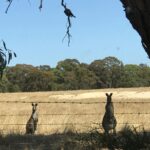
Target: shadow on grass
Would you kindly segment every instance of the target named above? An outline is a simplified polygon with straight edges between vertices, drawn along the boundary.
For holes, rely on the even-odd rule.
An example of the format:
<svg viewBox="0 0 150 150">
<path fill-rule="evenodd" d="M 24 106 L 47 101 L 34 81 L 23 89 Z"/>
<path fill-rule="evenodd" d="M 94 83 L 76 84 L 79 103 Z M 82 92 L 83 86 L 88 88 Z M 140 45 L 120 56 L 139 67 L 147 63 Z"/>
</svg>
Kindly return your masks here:
<svg viewBox="0 0 150 150">
<path fill-rule="evenodd" d="M 0 150 L 100 150 L 104 148 L 112 150 L 114 149 L 133 150 L 149 150 L 150 148 L 150 132 L 143 130 L 139 132 L 138 133 L 136 128 L 132 128 L 128 126 L 125 126 L 122 130 L 115 135 L 111 134 L 109 135 L 105 135 L 101 133 L 100 133 L 96 130 L 92 130 L 91 132 L 85 133 L 77 133 L 70 131 L 65 132 L 61 134 L 41 135 L 26 135 L 16 134 L 0 135 Z"/>
</svg>

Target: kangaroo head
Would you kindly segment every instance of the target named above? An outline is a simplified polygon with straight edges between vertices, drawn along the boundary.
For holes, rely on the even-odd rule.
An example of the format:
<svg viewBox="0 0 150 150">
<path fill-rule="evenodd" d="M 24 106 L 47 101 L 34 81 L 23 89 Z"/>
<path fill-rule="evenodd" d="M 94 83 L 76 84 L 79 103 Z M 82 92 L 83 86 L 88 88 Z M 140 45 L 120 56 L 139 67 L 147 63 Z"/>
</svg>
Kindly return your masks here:
<svg viewBox="0 0 150 150">
<path fill-rule="evenodd" d="M 113 94 L 113 93 L 108 94 L 107 92 L 106 94 L 107 98 L 107 102 L 110 103 L 112 101 L 111 98 Z"/>
<path fill-rule="evenodd" d="M 37 105 L 39 104 L 35 103 L 36 104 L 32 103 L 32 112 L 35 112 L 37 109 Z"/>
</svg>

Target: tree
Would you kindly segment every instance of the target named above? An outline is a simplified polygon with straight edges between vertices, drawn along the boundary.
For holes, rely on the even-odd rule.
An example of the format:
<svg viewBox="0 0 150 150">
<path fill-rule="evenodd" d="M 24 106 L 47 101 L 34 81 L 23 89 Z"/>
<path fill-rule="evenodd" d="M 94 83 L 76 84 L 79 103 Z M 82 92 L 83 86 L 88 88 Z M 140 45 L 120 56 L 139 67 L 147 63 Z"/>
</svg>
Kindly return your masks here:
<svg viewBox="0 0 150 150">
<path fill-rule="evenodd" d="M 114 57 L 107 57 L 102 60 L 97 60 L 91 63 L 90 66 L 89 66 L 92 71 L 95 72 L 96 75 L 98 79 L 97 81 L 97 85 L 101 87 L 105 87 L 109 88 L 113 87 L 115 88 L 119 86 L 119 81 L 120 83 L 121 76 L 123 72 L 123 63 L 116 58 Z"/>
<path fill-rule="evenodd" d="M 139 66 L 141 70 L 140 73 L 139 77 L 141 78 L 141 82 L 142 86 L 150 86 L 150 68 L 145 64 L 140 64 Z"/>
<path fill-rule="evenodd" d="M 24 85 L 27 83 L 25 83 L 26 81 L 26 77 L 27 77 L 29 72 L 31 72 L 29 71 L 35 68 L 31 65 L 19 64 L 13 67 L 8 67 L 6 71 L 6 76 L 10 82 L 14 85 L 18 85 L 20 87 L 21 91 L 25 91 L 22 89 L 24 89 Z"/>
<path fill-rule="evenodd" d="M 51 91 L 52 89 L 53 76 L 51 72 L 49 71 L 43 71 L 35 69 L 31 69 L 33 70 L 30 70 L 26 76 L 25 81 L 23 88 L 23 91 L 32 91 L 30 92 L 35 91 Z"/>
<path fill-rule="evenodd" d="M 59 88 L 59 90 L 68 90 L 85 89 L 96 88 L 96 78 L 95 74 L 91 71 L 89 70 L 88 65 L 84 64 L 80 64 L 80 62 L 78 60 L 74 59 L 67 59 L 63 61 L 61 61 L 59 62 L 54 72 L 54 73 L 56 77 L 56 82 L 58 85 L 59 86 L 54 86 Z"/>
<path fill-rule="evenodd" d="M 10 90 L 8 88 L 10 84 L 5 75 L 4 75 L 3 79 L 0 83 L 0 92 L 8 92 Z"/>
<path fill-rule="evenodd" d="M 106 83 L 105 82 L 105 77 L 103 80 L 103 76 L 102 73 L 104 69 L 103 66 L 104 65 L 102 60 L 96 60 L 94 61 L 89 65 L 89 69 L 94 72 L 97 78 L 96 79 L 96 87 L 99 88 L 103 88 L 107 87 Z"/>
<path fill-rule="evenodd" d="M 61 61 L 57 64 L 56 68 L 51 68 L 47 65 L 35 67 L 31 65 L 24 65 L 26 64 L 21 65 L 19 64 L 13 67 L 7 67 L 6 72 L 3 77 L 3 79 L 0 83 L 0 92 L 14 92 L 23 91 L 21 92 L 28 91 L 40 91 L 63 90 L 69 90 L 88 89 L 105 88 L 132 87 L 137 87 L 150 86 L 150 67 L 144 64 L 136 65 L 131 64 L 125 65 L 119 60 L 114 57 L 107 57 L 101 60 L 97 60 L 93 61 L 90 65 L 84 63 L 80 63 L 77 59 L 68 59 Z"/>
<path fill-rule="evenodd" d="M 105 76 L 107 81 L 106 82 L 108 86 L 108 87 L 112 88 L 111 87 L 117 88 L 119 84 L 121 77 L 123 73 L 123 63 L 121 61 L 114 57 L 105 57 L 107 58 L 103 59 L 104 68 L 103 75 L 103 79 Z"/>
<path fill-rule="evenodd" d="M 150 59 L 150 14 L 150 1 L 148 0 L 119 0 L 122 2 L 124 9 L 125 7 L 125 12 L 126 16 L 132 25 L 133 28 L 138 32 L 141 37 L 141 41 L 142 45 L 147 53 Z"/>
<path fill-rule="evenodd" d="M 42 71 L 50 71 L 51 69 L 52 68 L 48 65 L 39 65 L 41 66 L 37 66 L 36 68 Z"/>
<path fill-rule="evenodd" d="M 150 86 L 150 68 L 146 65 L 145 64 L 135 65 L 129 64 L 131 65 L 125 65 L 124 68 L 124 73 L 122 77 L 120 86 L 123 87 L 139 87 Z"/>
<path fill-rule="evenodd" d="M 19 87 L 21 91 L 47 91 L 52 89 L 52 85 L 54 78 L 54 77 L 52 72 L 48 70 L 44 71 L 37 68 L 39 67 L 34 67 L 31 65 L 26 65 L 24 64 L 22 65 L 19 64 L 15 66 L 7 69 L 7 73 L 6 76 L 8 80 L 10 83 Z"/>
<path fill-rule="evenodd" d="M 78 89 L 90 89 L 97 88 L 96 84 L 97 80 L 97 78 L 93 71 L 90 70 L 87 64 L 81 63 L 80 66 L 77 71 L 76 74 L 78 82 Z"/>
<path fill-rule="evenodd" d="M 66 60 L 58 62 L 57 67 L 56 65 L 56 69 L 54 73 L 56 76 L 56 84 L 57 82 L 60 86 L 61 84 L 61 90 L 70 90 L 68 89 L 73 90 L 78 89 L 78 81 L 75 71 L 76 73 L 80 65 L 79 61 L 75 59 L 66 59 Z"/>
<path fill-rule="evenodd" d="M 121 85 L 119 86 L 124 87 L 138 87 L 143 86 L 143 81 L 142 81 L 143 79 L 141 77 L 142 73 L 141 75 L 142 71 L 141 73 L 141 67 L 137 65 L 133 65 L 131 64 L 129 65 L 125 65 L 124 68 L 124 73 L 121 80 Z"/>
</svg>

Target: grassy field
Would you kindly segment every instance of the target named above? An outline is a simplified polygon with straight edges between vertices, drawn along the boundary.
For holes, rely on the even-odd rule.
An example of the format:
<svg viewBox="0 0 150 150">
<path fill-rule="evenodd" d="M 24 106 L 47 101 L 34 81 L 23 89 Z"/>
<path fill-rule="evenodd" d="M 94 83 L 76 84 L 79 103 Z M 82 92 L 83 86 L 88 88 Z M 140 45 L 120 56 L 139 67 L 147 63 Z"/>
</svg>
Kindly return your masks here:
<svg viewBox="0 0 150 150">
<path fill-rule="evenodd" d="M 105 93 L 108 92 L 112 92 L 113 94 L 112 98 L 114 103 L 115 113 L 118 122 L 117 127 L 117 132 L 127 123 L 131 126 L 141 126 L 141 130 L 144 126 L 145 130 L 150 130 L 150 88 L 127 88 L 123 89 L 113 89 L 91 90 L 69 91 L 47 92 L 21 93 L 6 93 L 0 94 L 0 132 L 3 134 L 16 133 L 25 134 L 25 125 L 27 121 L 30 116 L 32 108 L 30 102 L 38 102 L 38 110 L 39 116 L 38 129 L 36 134 L 50 134 L 68 132 L 66 131 L 71 130 L 80 133 L 87 132 L 93 129 L 98 128 L 101 133 L 103 131 L 100 124 L 102 120 L 104 114 L 106 98 Z"/>
</svg>

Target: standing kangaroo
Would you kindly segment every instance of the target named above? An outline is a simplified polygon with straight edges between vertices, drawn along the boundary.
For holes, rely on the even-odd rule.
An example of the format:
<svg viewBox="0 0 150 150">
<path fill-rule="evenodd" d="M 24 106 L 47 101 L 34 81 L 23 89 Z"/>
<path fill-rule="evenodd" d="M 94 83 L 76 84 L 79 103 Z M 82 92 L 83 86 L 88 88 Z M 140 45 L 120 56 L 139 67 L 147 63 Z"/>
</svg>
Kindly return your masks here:
<svg viewBox="0 0 150 150">
<path fill-rule="evenodd" d="M 114 108 L 112 100 L 112 98 L 111 98 L 113 93 L 108 94 L 107 92 L 106 94 L 107 98 L 107 102 L 105 108 L 105 113 L 102 121 L 102 125 L 106 134 L 108 134 L 110 130 L 113 130 L 113 133 L 116 133 L 116 130 L 115 130 L 117 123 L 116 119 L 114 115 Z"/>
<path fill-rule="evenodd" d="M 36 129 L 37 129 L 38 118 L 37 107 L 37 105 L 39 104 L 35 103 L 36 104 L 32 103 L 32 113 L 26 125 L 26 134 L 34 134 Z"/>
</svg>

